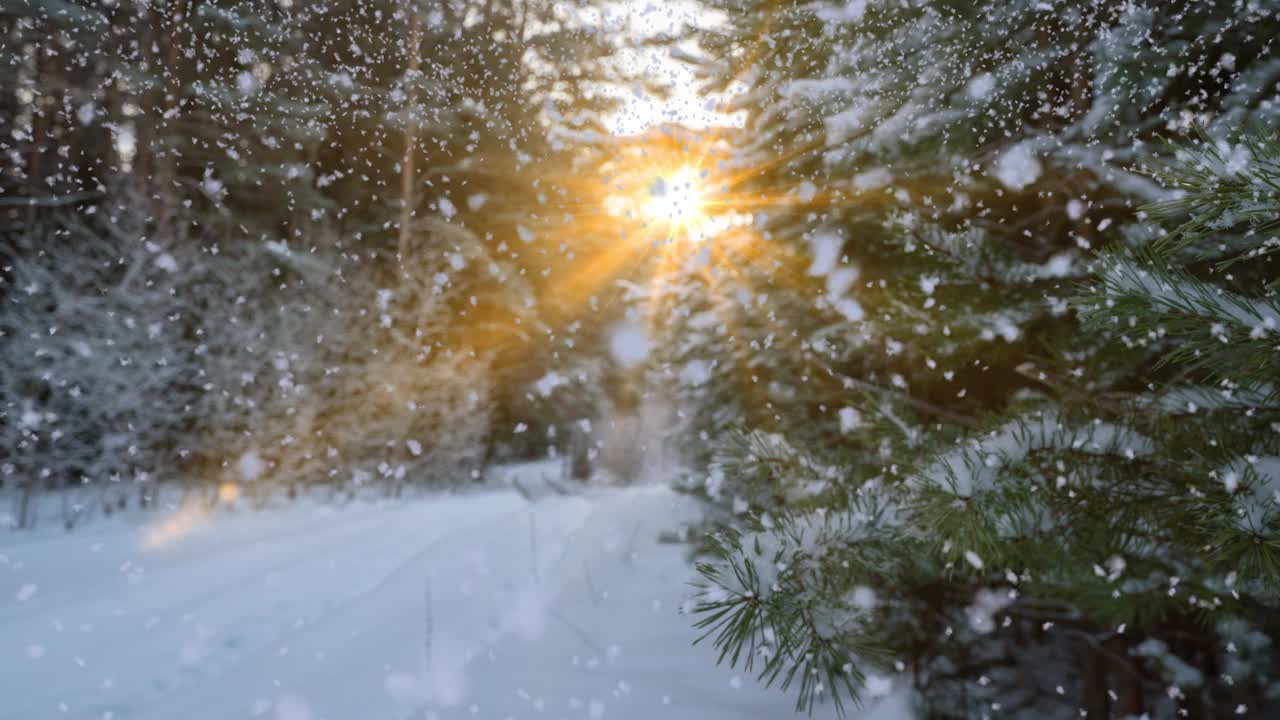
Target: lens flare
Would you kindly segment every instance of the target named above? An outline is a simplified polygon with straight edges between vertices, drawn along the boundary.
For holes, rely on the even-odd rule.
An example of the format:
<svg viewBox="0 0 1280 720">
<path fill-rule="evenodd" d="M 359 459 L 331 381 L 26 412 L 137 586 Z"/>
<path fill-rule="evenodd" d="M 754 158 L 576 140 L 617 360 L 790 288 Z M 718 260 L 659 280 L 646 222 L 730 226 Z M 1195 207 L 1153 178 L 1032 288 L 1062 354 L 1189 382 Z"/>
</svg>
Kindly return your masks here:
<svg viewBox="0 0 1280 720">
<path fill-rule="evenodd" d="M 682 165 L 664 172 L 657 172 L 648 182 L 642 195 L 634 203 L 637 217 L 645 226 L 645 237 L 677 243 L 701 243 L 720 233 L 727 226 L 728 216 L 716 206 L 708 171 L 691 165 Z"/>
<path fill-rule="evenodd" d="M 677 225 L 692 224 L 705 218 L 708 192 L 703 183 L 704 173 L 700 173 L 692 167 L 685 166 L 677 169 L 664 177 L 658 177 L 653 180 L 648 189 L 649 198 L 641 205 L 641 213 L 647 221 Z"/>
<path fill-rule="evenodd" d="M 147 550 L 158 550 L 179 541 L 204 524 L 210 515 L 212 508 L 205 498 L 198 495 L 190 495 L 183 502 L 180 507 L 157 524 L 152 525 L 147 531 L 143 539 L 143 547 Z"/>
<path fill-rule="evenodd" d="M 238 484 L 227 482 L 223 482 L 218 489 L 218 497 L 219 501 L 225 504 L 233 504 L 241 496 L 241 491 Z"/>
</svg>

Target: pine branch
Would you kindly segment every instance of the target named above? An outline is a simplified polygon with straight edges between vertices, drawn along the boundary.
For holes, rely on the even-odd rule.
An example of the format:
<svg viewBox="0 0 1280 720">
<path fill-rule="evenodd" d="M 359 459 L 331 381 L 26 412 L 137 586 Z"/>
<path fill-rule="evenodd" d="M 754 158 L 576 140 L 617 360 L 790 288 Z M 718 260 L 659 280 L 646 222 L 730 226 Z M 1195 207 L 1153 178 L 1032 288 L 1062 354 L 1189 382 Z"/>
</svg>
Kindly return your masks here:
<svg viewBox="0 0 1280 720">
<path fill-rule="evenodd" d="M 1161 220 L 1187 219 L 1173 229 L 1156 248 L 1163 252 L 1180 250 L 1219 233 L 1240 233 L 1255 236 L 1280 226 L 1280 137 L 1265 137 L 1259 134 L 1247 134 L 1236 143 L 1214 140 L 1202 129 L 1195 144 L 1171 146 L 1173 159 L 1160 166 L 1153 174 L 1159 179 L 1180 191 L 1177 198 L 1147 207 L 1154 218 Z M 1275 249 L 1274 240 L 1262 239 L 1269 252 Z"/>
</svg>

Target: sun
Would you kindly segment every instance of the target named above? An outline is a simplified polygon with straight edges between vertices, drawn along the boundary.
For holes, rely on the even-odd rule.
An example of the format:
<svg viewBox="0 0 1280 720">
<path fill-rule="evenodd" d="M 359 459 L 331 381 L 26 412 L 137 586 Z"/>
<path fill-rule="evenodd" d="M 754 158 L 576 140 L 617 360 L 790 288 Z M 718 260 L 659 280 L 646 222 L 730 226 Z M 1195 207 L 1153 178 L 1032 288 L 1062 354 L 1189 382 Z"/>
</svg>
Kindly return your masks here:
<svg viewBox="0 0 1280 720">
<path fill-rule="evenodd" d="M 669 235 L 682 235 L 689 236 L 701 234 L 710 220 L 708 212 L 712 194 L 706 182 L 707 173 L 690 166 L 682 166 L 653 178 L 647 189 L 647 195 L 639 205 L 640 214 L 646 225 L 655 225 L 657 229 Z"/>
<path fill-rule="evenodd" d="M 747 236 L 752 215 L 743 192 L 733 190 L 737 183 L 737 173 L 733 166 L 732 146 L 723 132 L 702 131 L 666 127 L 646 133 L 643 137 L 620 140 L 616 147 L 616 154 L 603 164 L 599 176 L 604 182 L 601 204 L 605 232 L 623 241 L 622 245 L 633 248 L 665 248 L 664 252 L 682 254 L 689 250 L 703 251 L 734 236 L 734 243 Z"/>
</svg>

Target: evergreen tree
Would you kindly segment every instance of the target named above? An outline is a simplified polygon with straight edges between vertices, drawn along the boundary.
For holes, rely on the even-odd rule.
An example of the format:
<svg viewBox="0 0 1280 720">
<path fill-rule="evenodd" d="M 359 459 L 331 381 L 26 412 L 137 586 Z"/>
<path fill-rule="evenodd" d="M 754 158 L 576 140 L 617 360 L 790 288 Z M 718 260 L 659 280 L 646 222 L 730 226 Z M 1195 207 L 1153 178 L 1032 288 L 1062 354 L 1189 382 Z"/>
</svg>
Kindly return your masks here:
<svg viewBox="0 0 1280 720">
<path fill-rule="evenodd" d="M 1275 127 L 1274 8 L 1226 3 L 946 3 L 920 2 L 825 4 L 722 3 L 730 18 L 705 69 L 719 88 L 742 81 L 746 124 L 735 161 L 736 194 L 758 218 L 757 243 L 808 253 L 811 266 L 773 278 L 798 310 L 775 304 L 771 336 L 796 338 L 775 354 L 749 320 L 730 327 L 764 366 L 802 365 L 788 379 L 810 391 L 765 400 L 769 421 L 738 412 L 700 487 L 736 519 L 711 537 L 700 623 L 727 659 L 797 691 L 799 706 L 856 696 L 868 672 L 909 676 L 935 715 L 967 717 L 1021 708 L 1043 715 L 1088 711 L 1091 718 L 1235 706 L 1266 714 L 1270 660 L 1259 654 L 1222 679 L 1228 636 L 1264 624 L 1275 583 L 1267 538 L 1228 533 L 1224 504 L 1206 526 L 1209 473 L 1247 473 L 1216 452 L 1193 467 L 1162 451 L 1170 426 L 1138 401 L 1177 376 L 1153 354 L 1208 372 L 1207 347 L 1174 343 L 1170 318 L 1134 326 L 1149 331 L 1144 356 L 1111 343 L 1113 310 L 1082 312 L 1073 301 L 1099 247 L 1137 245 L 1154 234 L 1142 204 L 1178 200 L 1163 178 L 1147 174 L 1166 137 L 1189 138 L 1198 124 L 1218 143 L 1247 123 Z M 1230 451 L 1265 458 L 1265 434 L 1238 435 Z M 1137 264 L 1110 253 L 1100 266 L 1120 278 Z M 1241 382 L 1244 352 L 1212 381 Z M 702 401 L 730 408 L 733 400 L 715 393 Z M 1081 332 L 1081 314 L 1099 331 Z"/>
<path fill-rule="evenodd" d="M 14 363 L 0 393 L 0 430 L 10 477 L 48 477 L 25 487 L 103 482 L 140 472 L 150 477 L 236 482 L 238 458 L 253 456 L 273 479 L 291 486 L 376 478 L 395 491 L 408 482 L 462 481 L 477 472 L 500 398 L 492 389 L 545 337 L 538 274 L 564 251 L 564 180 L 584 154 L 559 142 L 563 133 L 595 131 L 608 104 L 597 85 L 622 74 L 605 59 L 624 40 L 599 33 L 572 11 L 590 4 L 535 0 L 399 0 L 308 2 L 265 0 L 167 0 L 108 3 L 23 0 L 0 11 L 0 233 L 0 342 Z M 146 382 L 113 369 L 97 394 L 66 395 L 93 375 L 76 348 L 123 315 L 146 330 L 161 321 L 162 338 L 128 326 L 112 353 Z M 124 457 L 114 425 L 138 427 L 138 452 Z M 162 343 L 163 372 L 152 366 L 148 340 Z"/>
</svg>

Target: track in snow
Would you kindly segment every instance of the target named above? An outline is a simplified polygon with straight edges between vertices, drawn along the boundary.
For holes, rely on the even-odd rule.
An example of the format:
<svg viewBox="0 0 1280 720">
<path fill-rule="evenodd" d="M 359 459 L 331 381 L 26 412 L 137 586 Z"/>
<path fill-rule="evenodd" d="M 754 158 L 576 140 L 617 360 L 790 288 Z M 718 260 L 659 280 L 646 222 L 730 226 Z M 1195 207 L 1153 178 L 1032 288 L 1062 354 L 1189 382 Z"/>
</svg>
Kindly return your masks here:
<svg viewBox="0 0 1280 720">
<path fill-rule="evenodd" d="M 689 645 L 697 635 L 679 611 L 692 577 L 681 546 L 657 544 L 656 537 L 695 517 L 689 501 L 664 488 L 648 487 L 530 501 L 511 491 L 384 504 L 358 504 L 342 509 L 303 505 L 286 510 L 222 514 L 158 550 L 145 550 L 145 529 L 116 525 L 71 534 L 11 535 L 0 555 L 0 720 L 59 718 L 129 720 L 376 720 L 487 718 L 734 720 L 792 717 L 791 700 L 727 668 L 715 668 L 713 650 Z M 902 717 L 903 695 L 892 695 L 865 715 Z"/>
</svg>

